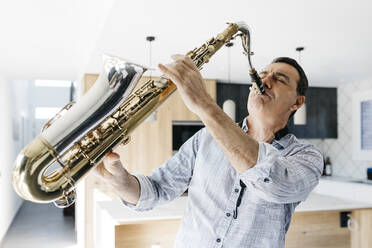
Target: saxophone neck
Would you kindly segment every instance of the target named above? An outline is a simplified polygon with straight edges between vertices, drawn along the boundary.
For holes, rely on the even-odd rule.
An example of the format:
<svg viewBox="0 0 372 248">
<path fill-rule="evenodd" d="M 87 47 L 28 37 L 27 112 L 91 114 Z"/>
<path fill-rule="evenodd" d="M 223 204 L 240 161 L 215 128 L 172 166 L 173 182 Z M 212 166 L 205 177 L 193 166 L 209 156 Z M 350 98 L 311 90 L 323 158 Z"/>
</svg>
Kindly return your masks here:
<svg viewBox="0 0 372 248">
<path fill-rule="evenodd" d="M 199 69 L 200 70 L 204 64 L 209 62 L 210 58 L 225 44 L 229 42 L 232 38 L 233 39 L 235 34 L 239 31 L 239 26 L 235 23 L 228 23 L 228 27 L 223 31 L 217 35 L 218 36 L 212 38 L 205 43 L 200 47 L 190 51 L 185 55 L 189 56 L 192 59 L 194 63 Z"/>
<path fill-rule="evenodd" d="M 250 33 L 250 29 L 248 25 L 244 22 L 237 22 L 236 25 L 238 26 L 238 30 L 242 32 L 242 33 L 246 35 L 250 35 L 251 31 Z"/>
</svg>

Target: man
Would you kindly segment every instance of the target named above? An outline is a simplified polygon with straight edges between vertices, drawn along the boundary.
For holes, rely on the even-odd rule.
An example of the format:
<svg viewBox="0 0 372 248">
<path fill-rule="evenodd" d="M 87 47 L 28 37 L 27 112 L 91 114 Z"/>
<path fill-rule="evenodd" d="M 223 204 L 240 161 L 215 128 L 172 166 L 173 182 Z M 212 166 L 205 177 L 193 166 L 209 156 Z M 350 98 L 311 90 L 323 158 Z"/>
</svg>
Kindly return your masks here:
<svg viewBox="0 0 372 248">
<path fill-rule="evenodd" d="M 323 166 L 323 159 L 321 154 L 313 145 L 299 142 L 296 137 L 285 132 L 288 120 L 293 113 L 303 105 L 308 85 L 306 75 L 294 59 L 286 58 L 277 58 L 260 73 L 266 94 L 260 95 L 250 91 L 247 107 L 249 114 L 244 120 L 241 127 L 235 124 L 217 105 L 207 92 L 202 78 L 198 70 L 189 58 L 181 55 L 173 55 L 174 62 L 167 65 L 159 64 L 160 70 L 176 84 L 180 95 L 187 107 L 201 118 L 206 127 L 197 133 L 183 145 L 178 153 L 171 158 L 160 168 L 154 171 L 150 176 L 130 175 L 121 164 L 118 155 L 114 153 L 109 154 L 101 165 L 95 170 L 107 183 L 111 184 L 125 205 L 137 210 L 148 210 L 159 204 L 172 200 L 188 189 L 188 206 L 175 242 L 175 247 L 284 247 L 285 235 L 289 227 L 290 220 L 296 206 L 305 199 L 318 183 Z"/>
</svg>

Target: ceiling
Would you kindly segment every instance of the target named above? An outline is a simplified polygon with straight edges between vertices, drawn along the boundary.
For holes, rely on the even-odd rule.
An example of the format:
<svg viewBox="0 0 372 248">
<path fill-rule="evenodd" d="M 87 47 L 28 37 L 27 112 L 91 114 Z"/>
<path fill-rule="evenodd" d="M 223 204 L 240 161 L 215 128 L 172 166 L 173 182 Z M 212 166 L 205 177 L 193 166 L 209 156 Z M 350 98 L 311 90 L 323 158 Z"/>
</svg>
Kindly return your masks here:
<svg viewBox="0 0 372 248">
<path fill-rule="evenodd" d="M 101 54 L 106 53 L 115 55 L 149 66 L 149 44 L 144 38 L 149 35 L 157 37 L 152 46 L 152 59 L 154 68 L 159 62 L 166 63 L 171 62 L 170 55 L 176 53 L 185 53 L 189 50 L 198 46 L 225 28 L 225 22 L 245 21 L 251 28 L 252 50 L 256 53 L 252 58 L 253 65 L 259 69 L 269 63 L 274 57 L 287 56 L 299 59 L 295 48 L 304 45 L 305 49 L 301 55 L 301 63 L 308 75 L 311 85 L 316 86 L 334 86 L 344 83 L 356 82 L 363 79 L 372 78 L 372 71 L 369 67 L 369 61 L 372 56 L 372 34 L 369 27 L 372 21 L 371 7 L 372 3 L 366 0 L 311 1 L 301 0 L 266 0 L 255 1 L 243 0 L 229 1 L 196 0 L 180 1 L 171 0 L 149 1 L 139 0 L 133 1 L 67 0 L 63 1 L 49 0 L 11 0 L 0 2 L 0 29 L 1 33 L 0 52 L 0 71 L 7 79 L 63 79 L 76 80 L 84 73 L 99 73 L 102 66 Z M 231 82 L 249 83 L 247 59 L 242 55 L 240 41 L 236 41 L 231 50 Z M 228 49 L 224 48 L 215 55 L 202 71 L 204 77 L 227 81 L 228 69 Z M 158 75 L 159 71 L 154 71 L 152 75 Z"/>
</svg>

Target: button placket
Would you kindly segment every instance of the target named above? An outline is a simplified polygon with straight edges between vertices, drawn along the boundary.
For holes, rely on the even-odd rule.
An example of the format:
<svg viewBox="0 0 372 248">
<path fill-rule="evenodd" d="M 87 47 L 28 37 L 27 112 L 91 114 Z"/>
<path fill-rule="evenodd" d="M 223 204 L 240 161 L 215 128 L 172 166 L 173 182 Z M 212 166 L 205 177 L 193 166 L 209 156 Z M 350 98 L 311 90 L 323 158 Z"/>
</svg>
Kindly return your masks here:
<svg viewBox="0 0 372 248">
<path fill-rule="evenodd" d="M 239 187 L 241 185 L 237 184 L 235 184 L 231 192 L 230 199 L 232 206 L 230 206 L 226 209 L 225 210 L 225 219 L 224 217 L 221 221 L 221 224 L 219 230 L 218 232 L 217 230 L 217 234 L 219 237 L 223 237 L 227 232 L 230 227 L 231 223 L 232 225 L 233 218 L 230 218 L 233 216 L 232 212 L 234 211 L 236 202 L 238 198 L 240 190 Z M 222 239 L 221 238 L 217 238 L 216 241 L 216 243 L 221 243 L 222 241 Z"/>
</svg>

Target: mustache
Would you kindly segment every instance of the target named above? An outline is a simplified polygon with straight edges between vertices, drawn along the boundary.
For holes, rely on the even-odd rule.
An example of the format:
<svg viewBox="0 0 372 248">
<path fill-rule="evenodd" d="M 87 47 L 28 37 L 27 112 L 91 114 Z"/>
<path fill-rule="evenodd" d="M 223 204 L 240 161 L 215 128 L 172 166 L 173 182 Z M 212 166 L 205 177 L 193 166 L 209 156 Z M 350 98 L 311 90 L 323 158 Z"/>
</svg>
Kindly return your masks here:
<svg viewBox="0 0 372 248">
<path fill-rule="evenodd" d="M 270 90 L 266 89 L 265 88 L 265 92 L 262 94 L 267 96 L 272 99 L 273 99 L 273 94 Z M 252 94 L 258 95 L 259 93 L 251 86 L 249 89 Z"/>
<path fill-rule="evenodd" d="M 264 93 L 264 94 L 268 96 L 269 96 L 272 100 L 273 96 L 272 92 L 270 92 L 266 89 Z"/>
</svg>

